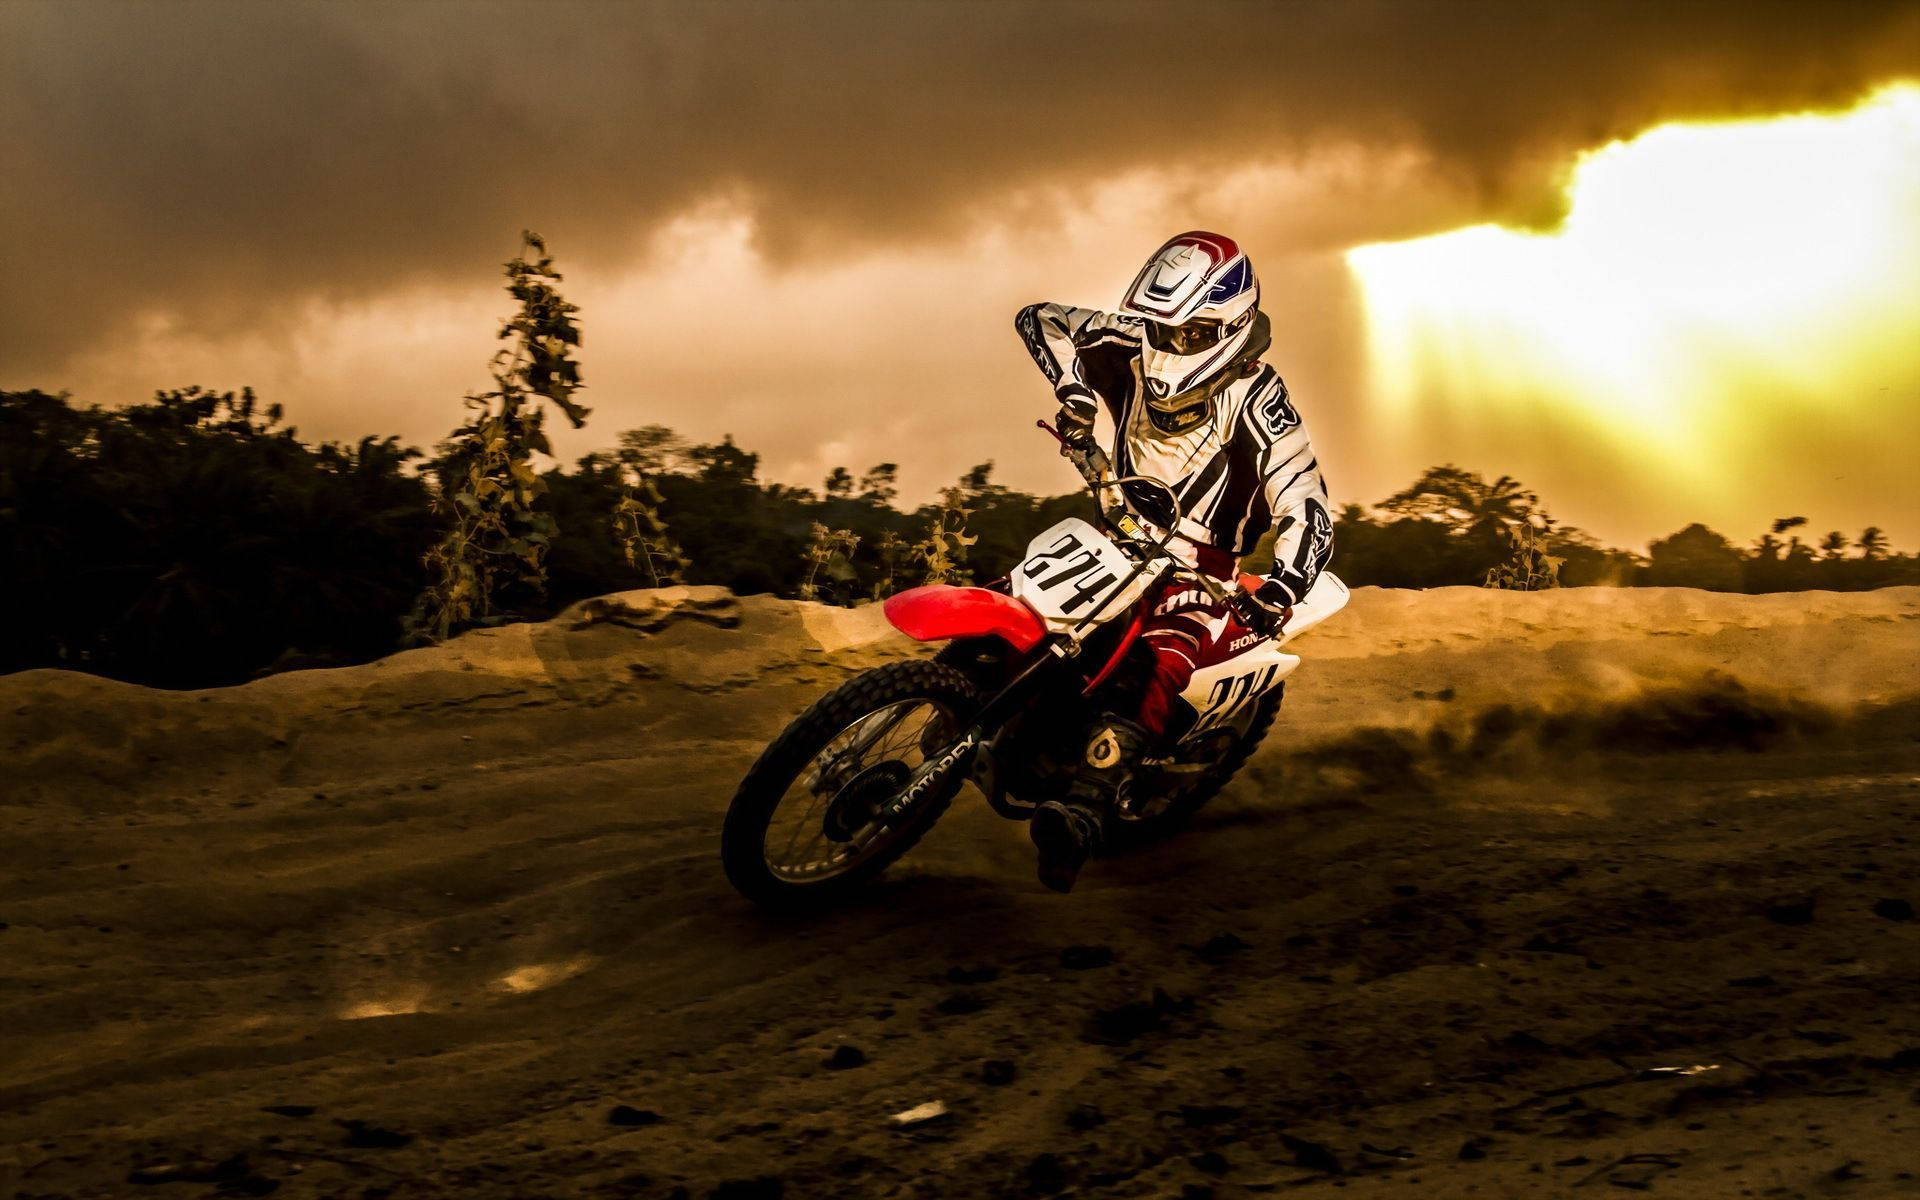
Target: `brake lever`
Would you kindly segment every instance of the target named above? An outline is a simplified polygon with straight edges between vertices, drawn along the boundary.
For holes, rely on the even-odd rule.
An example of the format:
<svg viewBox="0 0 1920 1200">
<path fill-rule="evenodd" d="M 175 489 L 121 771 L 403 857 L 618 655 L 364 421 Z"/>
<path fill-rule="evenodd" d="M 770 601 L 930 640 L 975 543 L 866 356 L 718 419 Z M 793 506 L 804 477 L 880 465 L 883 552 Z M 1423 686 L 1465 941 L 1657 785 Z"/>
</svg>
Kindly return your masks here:
<svg viewBox="0 0 1920 1200">
<path fill-rule="evenodd" d="M 1101 487 L 1106 483 L 1111 471 L 1111 464 L 1104 452 L 1096 445 L 1083 450 L 1076 447 L 1065 438 L 1056 427 L 1043 419 L 1036 421 L 1036 425 L 1055 439 L 1063 449 L 1063 454 L 1073 463 L 1085 482 L 1092 487 Z"/>
<path fill-rule="evenodd" d="M 1096 445 L 1084 450 L 1076 448 L 1050 423 L 1041 418 L 1035 424 L 1056 440 L 1094 494 L 1095 503 L 1105 520 L 1129 539 L 1148 542 L 1145 529 L 1123 503 L 1110 505 L 1102 499 L 1105 492 L 1115 485 L 1109 457 Z"/>
</svg>

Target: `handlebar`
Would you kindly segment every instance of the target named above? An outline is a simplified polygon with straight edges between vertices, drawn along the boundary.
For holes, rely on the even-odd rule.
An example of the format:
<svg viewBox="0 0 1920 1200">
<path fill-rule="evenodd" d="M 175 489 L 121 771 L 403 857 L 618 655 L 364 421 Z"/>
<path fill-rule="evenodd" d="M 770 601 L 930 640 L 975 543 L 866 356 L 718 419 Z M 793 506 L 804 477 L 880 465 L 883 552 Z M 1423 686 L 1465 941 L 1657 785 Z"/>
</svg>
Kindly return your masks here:
<svg viewBox="0 0 1920 1200">
<path fill-rule="evenodd" d="M 1166 547 L 1175 534 L 1171 531 L 1156 541 L 1138 518 L 1125 507 L 1124 492 L 1120 503 L 1110 505 L 1102 498 L 1105 492 L 1119 489 L 1122 483 L 1139 481 L 1158 487 L 1177 505 L 1177 496 L 1164 481 L 1148 476 L 1117 476 L 1113 474 L 1110 458 L 1096 445 L 1079 451 L 1052 425 L 1043 419 L 1035 424 L 1054 438 L 1085 481 L 1093 496 L 1097 512 L 1105 523 L 1131 546 L 1166 560 L 1179 573 L 1192 578 L 1216 601 L 1226 600 L 1231 594 L 1217 579 L 1191 567 L 1171 553 Z M 1241 574 L 1236 581 L 1241 589 L 1251 592 L 1263 582 L 1256 576 Z"/>
</svg>

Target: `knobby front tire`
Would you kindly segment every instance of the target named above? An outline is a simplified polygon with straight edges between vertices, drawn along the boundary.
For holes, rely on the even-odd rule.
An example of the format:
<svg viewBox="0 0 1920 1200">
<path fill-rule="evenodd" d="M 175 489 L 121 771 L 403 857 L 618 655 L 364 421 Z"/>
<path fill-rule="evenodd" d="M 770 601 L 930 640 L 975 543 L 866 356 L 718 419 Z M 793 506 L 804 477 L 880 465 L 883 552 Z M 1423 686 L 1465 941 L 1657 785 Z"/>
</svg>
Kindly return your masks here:
<svg viewBox="0 0 1920 1200">
<path fill-rule="evenodd" d="M 793 863 L 791 847 L 812 844 L 828 855 L 844 852 L 849 843 L 814 830 L 816 820 L 826 832 L 858 818 L 833 810 L 847 805 L 850 791 L 858 801 L 866 778 L 875 800 L 893 793 L 901 776 L 926 758 L 925 747 L 937 752 L 958 736 L 982 700 L 976 686 L 957 669 L 934 661 L 914 660 L 887 664 L 860 674 L 816 701 L 769 745 L 745 776 L 729 807 L 722 834 L 722 860 L 728 879 L 745 898 L 773 912 L 809 911 L 846 901 L 914 846 L 946 810 L 965 777 L 926 797 L 910 821 L 899 828 L 879 831 L 869 848 L 841 863 L 830 859 Z M 944 726 L 930 716 L 906 747 L 881 742 L 871 751 L 876 761 L 844 761 L 864 735 L 865 721 L 882 728 L 895 708 L 908 715 L 922 707 L 943 716 Z"/>
</svg>

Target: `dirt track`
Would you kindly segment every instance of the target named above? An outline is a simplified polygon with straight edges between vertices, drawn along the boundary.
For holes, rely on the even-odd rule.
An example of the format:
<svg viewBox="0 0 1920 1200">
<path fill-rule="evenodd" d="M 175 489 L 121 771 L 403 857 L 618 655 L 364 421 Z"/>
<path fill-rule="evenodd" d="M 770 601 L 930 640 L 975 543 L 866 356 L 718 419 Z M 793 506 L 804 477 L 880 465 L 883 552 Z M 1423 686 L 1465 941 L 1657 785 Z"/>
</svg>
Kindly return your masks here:
<svg viewBox="0 0 1920 1200">
<path fill-rule="evenodd" d="M 1920 588 L 1858 596 L 1724 597 L 1661 591 L 1511 597 L 1459 589 L 1421 595 L 1372 593 L 1298 646 L 1306 659 L 1274 743 L 1193 831 L 1153 854 L 1097 864 L 1071 899 L 1038 890 L 1022 832 L 965 803 L 861 908 L 795 925 L 757 917 L 728 893 L 714 857 L 720 811 L 744 766 L 791 712 L 854 669 L 905 651 L 865 613 L 694 594 L 690 604 L 503 630 L 361 668 L 291 675 L 212 693 L 165 694 L 47 671 L 0 679 L 0 1195 L 562 1196 L 1245 1196 L 1342 1187 L 1347 1194 L 1534 1196 L 1637 1190 L 1693 1196 L 1920 1195 L 1920 938 L 1920 712 Z M 888 1116 L 936 1099 L 949 1115 L 907 1131 Z"/>
</svg>

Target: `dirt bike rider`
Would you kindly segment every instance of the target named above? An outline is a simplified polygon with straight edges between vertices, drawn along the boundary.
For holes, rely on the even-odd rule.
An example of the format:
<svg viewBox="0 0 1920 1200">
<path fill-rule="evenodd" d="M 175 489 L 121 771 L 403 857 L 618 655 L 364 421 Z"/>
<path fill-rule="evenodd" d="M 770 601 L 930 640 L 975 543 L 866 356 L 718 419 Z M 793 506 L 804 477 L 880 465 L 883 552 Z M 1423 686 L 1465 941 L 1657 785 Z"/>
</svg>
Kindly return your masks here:
<svg viewBox="0 0 1920 1200">
<path fill-rule="evenodd" d="M 1103 409 L 1115 428 L 1111 457 L 1116 474 L 1156 477 L 1173 487 L 1178 511 L 1156 487 L 1123 485 L 1129 505 L 1144 521 L 1176 535 L 1171 548 L 1191 566 L 1232 586 L 1239 561 L 1269 529 L 1277 529 L 1274 567 L 1255 592 L 1236 591 L 1223 603 L 1190 584 L 1172 583 L 1158 596 L 1141 636 L 1153 653 L 1154 671 L 1136 714 L 1107 714 L 1087 746 L 1085 771 L 1064 797 L 1039 804 L 1030 825 L 1044 885 L 1065 893 L 1102 836 L 1102 823 L 1133 765 L 1163 734 L 1175 701 L 1200 663 L 1218 661 L 1238 637 L 1276 633 L 1332 556 L 1332 528 L 1327 493 L 1308 436 L 1278 372 L 1259 361 L 1271 342 L 1269 320 L 1258 308 L 1259 286 L 1250 261 L 1230 238 L 1196 230 L 1173 237 L 1148 260 L 1113 313 L 1043 302 L 1020 310 L 1015 325 L 1060 402 L 1057 424 L 1070 455 L 1095 448 L 1095 415 Z"/>
</svg>

